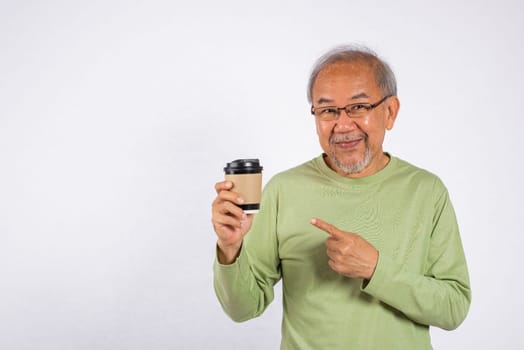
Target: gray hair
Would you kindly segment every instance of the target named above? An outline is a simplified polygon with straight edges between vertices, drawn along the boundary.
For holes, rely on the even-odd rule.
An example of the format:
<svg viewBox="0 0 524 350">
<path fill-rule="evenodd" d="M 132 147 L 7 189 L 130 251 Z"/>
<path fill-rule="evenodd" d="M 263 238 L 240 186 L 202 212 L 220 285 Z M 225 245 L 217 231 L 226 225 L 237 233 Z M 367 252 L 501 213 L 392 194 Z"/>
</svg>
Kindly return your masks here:
<svg viewBox="0 0 524 350">
<path fill-rule="evenodd" d="M 354 45 L 344 45 L 335 47 L 319 58 L 313 67 L 308 84 L 307 96 L 310 103 L 312 102 L 312 89 L 317 77 L 321 70 L 332 64 L 342 62 L 350 63 L 359 61 L 367 63 L 374 72 L 376 83 L 381 90 L 384 96 L 395 96 L 397 93 L 397 89 L 395 76 L 389 65 L 384 61 L 378 57 L 376 53 L 370 49 L 364 46 Z"/>
</svg>

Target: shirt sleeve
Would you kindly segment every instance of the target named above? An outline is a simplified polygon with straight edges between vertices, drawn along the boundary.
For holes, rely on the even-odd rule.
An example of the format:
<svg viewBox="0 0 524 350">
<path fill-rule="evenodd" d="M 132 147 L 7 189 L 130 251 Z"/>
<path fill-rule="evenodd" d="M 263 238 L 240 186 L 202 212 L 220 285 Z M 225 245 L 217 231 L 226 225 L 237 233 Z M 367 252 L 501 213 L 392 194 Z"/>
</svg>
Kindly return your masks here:
<svg viewBox="0 0 524 350">
<path fill-rule="evenodd" d="M 278 213 L 278 197 L 270 181 L 264 190 L 260 210 L 255 216 L 251 229 L 244 238 L 243 244 L 239 257 L 232 265 L 221 265 L 216 258 L 213 267 L 215 293 L 224 311 L 236 322 L 242 322 L 261 315 L 274 298 L 273 286 L 281 279 L 280 264 L 278 253 L 278 243 L 276 230 Z"/>
<path fill-rule="evenodd" d="M 433 230 L 429 238 L 429 247 L 423 274 L 407 270 L 397 261 L 379 252 L 379 259 L 373 276 L 367 285 L 363 285 L 362 290 L 405 314 L 409 318 L 418 323 L 439 327 L 448 330 L 454 329 L 459 326 L 466 317 L 471 300 L 471 294 L 469 278 L 465 257 L 456 219 L 455 213 L 446 190 L 444 190 L 436 201 L 433 219 Z"/>
</svg>

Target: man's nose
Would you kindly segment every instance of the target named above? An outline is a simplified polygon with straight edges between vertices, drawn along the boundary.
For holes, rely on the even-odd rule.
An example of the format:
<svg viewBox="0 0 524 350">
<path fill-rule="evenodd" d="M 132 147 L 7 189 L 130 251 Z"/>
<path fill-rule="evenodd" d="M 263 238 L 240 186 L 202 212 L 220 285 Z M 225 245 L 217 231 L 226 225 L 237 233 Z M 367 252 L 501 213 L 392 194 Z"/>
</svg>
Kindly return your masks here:
<svg viewBox="0 0 524 350">
<path fill-rule="evenodd" d="M 340 115 L 339 117 L 336 121 L 335 131 L 342 130 L 352 130 L 358 127 L 355 121 L 355 118 L 349 116 L 345 111 L 346 110 L 340 110 Z"/>
</svg>

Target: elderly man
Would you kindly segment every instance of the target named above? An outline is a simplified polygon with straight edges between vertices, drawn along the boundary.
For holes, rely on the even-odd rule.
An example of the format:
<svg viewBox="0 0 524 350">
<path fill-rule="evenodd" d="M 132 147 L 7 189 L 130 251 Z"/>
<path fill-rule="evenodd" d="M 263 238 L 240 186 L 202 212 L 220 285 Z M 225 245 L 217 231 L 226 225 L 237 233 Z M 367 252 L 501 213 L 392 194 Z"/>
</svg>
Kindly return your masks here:
<svg viewBox="0 0 524 350">
<path fill-rule="evenodd" d="M 244 321 L 260 315 L 273 299 L 273 286 L 282 278 L 283 294 L 282 349 L 431 349 L 429 325 L 452 330 L 465 319 L 471 299 L 468 271 L 454 211 L 445 187 L 438 177 L 385 152 L 382 147 L 386 131 L 393 128 L 399 109 L 395 77 L 389 66 L 374 53 L 366 48 L 347 46 L 334 49 L 319 59 L 309 79 L 308 94 L 320 144 L 324 153 L 308 162 L 276 175 L 265 186 L 260 212 L 256 215 L 246 214 L 236 205 L 244 202 L 227 181 L 215 184 L 217 195 L 212 208 L 212 222 L 218 238 L 214 277 L 215 292 L 224 310 L 234 321 Z"/>
</svg>

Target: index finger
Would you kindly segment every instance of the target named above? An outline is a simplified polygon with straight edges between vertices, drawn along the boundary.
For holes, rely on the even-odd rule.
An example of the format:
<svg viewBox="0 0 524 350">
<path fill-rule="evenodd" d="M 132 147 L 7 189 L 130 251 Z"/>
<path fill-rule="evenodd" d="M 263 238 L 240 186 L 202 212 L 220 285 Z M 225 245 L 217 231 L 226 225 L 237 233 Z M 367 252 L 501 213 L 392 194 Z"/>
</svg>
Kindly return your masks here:
<svg viewBox="0 0 524 350">
<path fill-rule="evenodd" d="M 221 191 L 224 190 L 229 190 L 233 187 L 233 183 L 230 181 L 222 181 L 215 184 L 215 190 L 217 194 Z"/>
<path fill-rule="evenodd" d="M 317 218 L 312 218 L 310 222 L 311 222 L 311 224 L 327 233 L 336 238 L 344 236 L 343 235 L 343 233 L 338 228 L 333 225 L 322 220 Z"/>
</svg>

